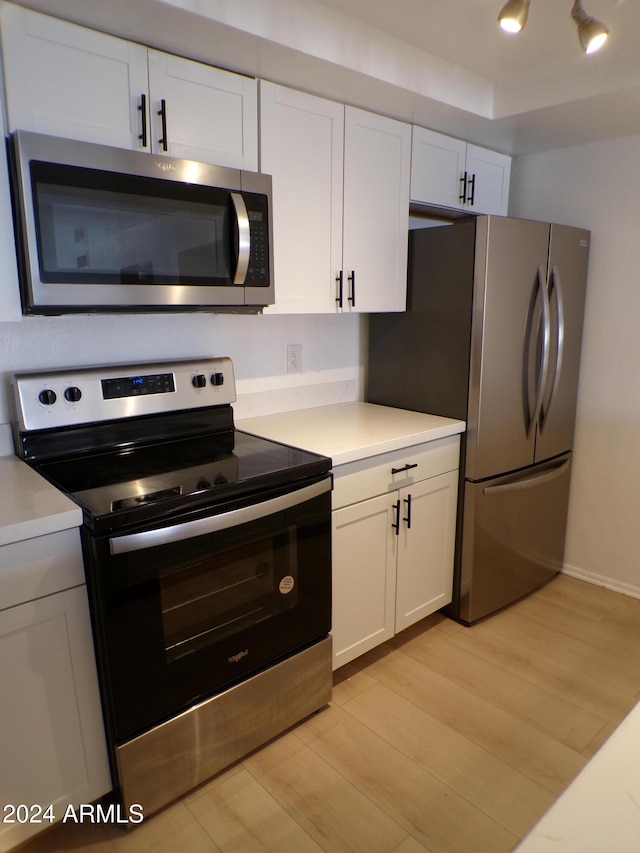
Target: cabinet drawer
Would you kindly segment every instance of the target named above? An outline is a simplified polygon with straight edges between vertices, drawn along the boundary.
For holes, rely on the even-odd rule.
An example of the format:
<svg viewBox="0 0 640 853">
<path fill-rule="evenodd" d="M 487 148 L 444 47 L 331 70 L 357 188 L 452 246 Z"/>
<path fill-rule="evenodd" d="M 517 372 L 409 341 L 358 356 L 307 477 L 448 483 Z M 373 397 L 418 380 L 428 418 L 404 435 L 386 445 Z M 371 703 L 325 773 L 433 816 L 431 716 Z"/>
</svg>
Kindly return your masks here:
<svg viewBox="0 0 640 853">
<path fill-rule="evenodd" d="M 63 590 L 84 584 L 85 578 L 79 531 L 76 527 L 27 540 L 0 546 L 0 610 L 7 608 Z"/>
<path fill-rule="evenodd" d="M 459 436 L 455 435 L 387 453 L 339 466 L 334 467 L 333 510 L 359 501 L 367 499 L 458 468 L 459 464 Z"/>
</svg>

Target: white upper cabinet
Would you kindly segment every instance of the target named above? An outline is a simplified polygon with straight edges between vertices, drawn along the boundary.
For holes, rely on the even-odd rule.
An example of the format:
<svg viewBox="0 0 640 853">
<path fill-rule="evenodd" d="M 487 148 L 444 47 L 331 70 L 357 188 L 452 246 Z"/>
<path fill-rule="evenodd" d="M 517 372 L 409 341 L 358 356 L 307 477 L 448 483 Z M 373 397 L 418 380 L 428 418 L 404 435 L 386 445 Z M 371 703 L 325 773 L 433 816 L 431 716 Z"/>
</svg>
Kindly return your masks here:
<svg viewBox="0 0 640 853">
<path fill-rule="evenodd" d="M 126 148 L 163 153 L 234 167 L 257 169 L 257 81 L 199 63 L 150 50 L 146 47 L 5 3 L 0 14 L 9 131 L 21 129 Z"/>
<path fill-rule="evenodd" d="M 410 192 L 411 200 L 441 206 L 457 208 L 462 206 L 461 193 L 461 178 L 465 173 L 466 153 L 466 142 L 414 126 L 412 144 L 411 187 Z"/>
<path fill-rule="evenodd" d="M 509 156 L 485 149 L 439 133 L 413 126 L 411 181 L 411 201 L 461 210 L 467 210 L 471 213 L 507 215 L 511 160 Z"/>
<path fill-rule="evenodd" d="M 0 323 L 19 320 L 22 318 L 17 265 L 11 209 L 10 190 L 7 157 L 0 157 L 0 216 Z M 0 138 L 4 139 L 5 134 L 3 113 L 0 109 Z"/>
<path fill-rule="evenodd" d="M 406 305 L 406 287 L 411 147 L 411 128 L 408 124 L 346 106 L 345 115 L 344 203 L 343 246 L 344 308 L 363 312 L 402 311 Z"/>
<path fill-rule="evenodd" d="M 260 170 L 273 175 L 274 247 L 277 313 L 328 313 L 358 311 L 399 311 L 405 308 L 408 213 L 410 169 L 410 125 L 262 81 L 260 85 Z"/>
<path fill-rule="evenodd" d="M 140 120 L 135 103 L 148 89 L 146 48 L 10 4 L 4 4 L 0 11 L 0 18 L 9 132 L 19 129 L 127 148 L 137 148 Z"/>
<path fill-rule="evenodd" d="M 168 54 L 150 50 L 148 55 L 150 106 L 151 150 L 177 157 L 255 171 L 258 167 L 257 80 Z"/>
<path fill-rule="evenodd" d="M 466 169 L 468 174 L 474 182 L 473 187 L 473 203 L 471 207 L 474 211 L 485 214 L 507 215 L 511 160 L 509 156 L 467 143 L 466 162 Z"/>
<path fill-rule="evenodd" d="M 333 313 L 337 310 L 335 277 L 342 266 L 342 222 L 344 105 L 262 81 L 260 85 L 260 169 L 273 177 L 273 211 L 274 279 L 276 283 L 276 311 L 280 313 Z"/>
</svg>

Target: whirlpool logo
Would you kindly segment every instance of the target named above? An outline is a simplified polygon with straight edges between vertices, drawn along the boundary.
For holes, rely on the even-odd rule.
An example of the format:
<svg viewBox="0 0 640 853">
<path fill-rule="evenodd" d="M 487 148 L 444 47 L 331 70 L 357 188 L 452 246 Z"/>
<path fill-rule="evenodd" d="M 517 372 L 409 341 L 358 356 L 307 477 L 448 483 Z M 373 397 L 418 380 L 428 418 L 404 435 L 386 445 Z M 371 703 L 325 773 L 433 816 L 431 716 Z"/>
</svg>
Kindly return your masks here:
<svg viewBox="0 0 640 853">
<path fill-rule="evenodd" d="M 245 649 L 229 657 L 228 660 L 229 663 L 236 663 L 249 654 L 248 649 Z"/>
</svg>

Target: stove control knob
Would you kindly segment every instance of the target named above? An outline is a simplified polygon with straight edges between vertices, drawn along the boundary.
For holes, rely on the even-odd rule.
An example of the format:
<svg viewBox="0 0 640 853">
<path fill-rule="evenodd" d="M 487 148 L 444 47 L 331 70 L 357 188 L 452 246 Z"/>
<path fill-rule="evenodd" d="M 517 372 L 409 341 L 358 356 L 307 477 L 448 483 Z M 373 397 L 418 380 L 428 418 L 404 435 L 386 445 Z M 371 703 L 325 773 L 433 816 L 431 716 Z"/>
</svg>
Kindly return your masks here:
<svg viewBox="0 0 640 853">
<path fill-rule="evenodd" d="M 56 403 L 57 399 L 57 396 L 54 390 L 48 389 L 43 389 L 39 394 L 38 398 L 40 402 L 44 405 L 50 406 Z"/>
<path fill-rule="evenodd" d="M 204 478 L 200 478 L 197 483 L 197 488 L 200 490 L 204 490 L 209 489 L 211 488 L 211 484 L 208 480 Z"/>
<path fill-rule="evenodd" d="M 81 399 L 82 395 L 81 389 L 76 386 L 71 386 L 65 389 L 64 394 L 65 399 L 70 402 L 77 402 Z"/>
<path fill-rule="evenodd" d="M 206 386 L 206 377 L 202 374 L 196 374 L 192 379 L 192 383 L 195 388 L 202 388 Z"/>
<path fill-rule="evenodd" d="M 211 384 L 214 386 L 220 386 L 224 384 L 224 374 L 220 372 L 216 372 L 211 375 Z"/>
</svg>

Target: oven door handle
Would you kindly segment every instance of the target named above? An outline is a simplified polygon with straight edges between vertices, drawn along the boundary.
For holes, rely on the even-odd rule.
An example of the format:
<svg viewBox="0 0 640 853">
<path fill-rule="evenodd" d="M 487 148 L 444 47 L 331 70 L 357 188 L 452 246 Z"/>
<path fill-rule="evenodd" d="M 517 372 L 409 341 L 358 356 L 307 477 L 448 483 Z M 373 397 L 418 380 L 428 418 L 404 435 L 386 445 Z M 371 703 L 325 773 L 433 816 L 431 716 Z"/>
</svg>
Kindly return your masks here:
<svg viewBox="0 0 640 853">
<path fill-rule="evenodd" d="M 179 541 L 220 531 L 242 524 L 258 520 L 267 516 L 296 506 L 331 490 L 332 486 L 331 478 L 327 477 L 321 481 L 275 498 L 259 502 L 246 507 L 191 521 L 152 530 L 115 537 L 109 540 L 110 553 L 114 555 L 123 554 Z"/>
</svg>

